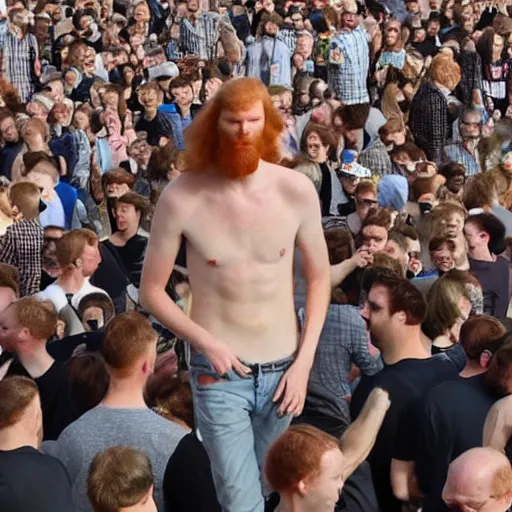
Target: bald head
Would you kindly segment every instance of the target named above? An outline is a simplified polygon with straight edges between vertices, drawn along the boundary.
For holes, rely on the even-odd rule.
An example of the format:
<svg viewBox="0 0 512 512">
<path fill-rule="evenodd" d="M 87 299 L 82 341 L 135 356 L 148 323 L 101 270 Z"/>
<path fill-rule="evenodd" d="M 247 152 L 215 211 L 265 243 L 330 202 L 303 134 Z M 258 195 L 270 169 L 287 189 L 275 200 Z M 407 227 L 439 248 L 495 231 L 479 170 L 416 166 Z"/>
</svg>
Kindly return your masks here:
<svg viewBox="0 0 512 512">
<path fill-rule="evenodd" d="M 443 500 L 448 506 L 459 506 L 463 511 L 465 507 L 471 507 L 482 512 L 506 512 L 512 503 L 512 468 L 510 462 L 504 454 L 490 447 L 485 448 L 475 448 L 467 451 L 461 455 L 450 464 L 447 480 L 442 494 Z"/>
</svg>

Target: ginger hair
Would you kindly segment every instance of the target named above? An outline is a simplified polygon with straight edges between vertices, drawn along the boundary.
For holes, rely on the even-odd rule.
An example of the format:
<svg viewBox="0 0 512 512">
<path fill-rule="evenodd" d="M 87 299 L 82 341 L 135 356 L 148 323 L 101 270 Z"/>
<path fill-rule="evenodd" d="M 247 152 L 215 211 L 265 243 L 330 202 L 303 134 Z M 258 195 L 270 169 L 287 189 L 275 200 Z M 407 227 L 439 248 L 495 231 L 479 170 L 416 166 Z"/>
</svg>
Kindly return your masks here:
<svg viewBox="0 0 512 512">
<path fill-rule="evenodd" d="M 461 80 L 461 68 L 449 55 L 443 54 L 438 54 L 432 61 L 430 69 L 430 75 L 432 80 L 446 87 L 451 91 L 454 90 Z"/>
<path fill-rule="evenodd" d="M 217 150 L 219 146 L 218 125 L 220 115 L 223 110 L 242 111 L 249 109 L 259 100 L 263 103 L 265 118 L 265 124 L 262 136 L 265 143 L 261 156 L 267 162 L 276 163 L 280 161 L 280 136 L 284 126 L 280 116 L 274 106 L 266 88 L 261 81 L 255 78 L 238 78 L 225 83 L 218 92 L 200 111 L 192 124 L 185 130 L 186 162 L 186 171 L 203 172 L 210 168 L 217 158 Z"/>
<path fill-rule="evenodd" d="M 267 454 L 264 471 L 270 486 L 276 491 L 280 493 L 293 491 L 301 480 L 312 480 L 320 474 L 321 459 L 325 453 L 335 449 L 339 449 L 339 443 L 334 437 L 310 425 L 293 425 L 274 441 Z"/>
</svg>

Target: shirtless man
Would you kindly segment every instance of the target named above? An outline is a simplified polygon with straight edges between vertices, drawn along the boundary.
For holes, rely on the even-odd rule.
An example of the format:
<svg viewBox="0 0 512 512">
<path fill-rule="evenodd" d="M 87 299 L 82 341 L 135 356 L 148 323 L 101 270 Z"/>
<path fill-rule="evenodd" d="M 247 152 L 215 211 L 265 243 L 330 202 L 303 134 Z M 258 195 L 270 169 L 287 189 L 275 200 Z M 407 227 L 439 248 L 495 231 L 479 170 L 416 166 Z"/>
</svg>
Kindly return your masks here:
<svg viewBox="0 0 512 512">
<path fill-rule="evenodd" d="M 194 395 L 196 421 L 211 461 L 217 496 L 223 510 L 229 512 L 263 512 L 264 503 L 259 474 L 268 446 L 302 410 L 306 394 L 307 381 L 329 302 L 330 286 L 329 262 L 321 225 L 321 211 L 315 188 L 307 177 L 274 164 L 279 158 L 279 142 L 283 124 L 263 84 L 256 78 L 240 78 L 228 82 L 200 112 L 186 133 L 188 169 L 162 193 L 154 218 L 140 288 L 142 305 L 160 322 L 192 345 L 191 379 Z M 193 298 L 191 317 L 187 317 L 164 291 L 183 236 L 187 241 L 187 261 Z M 295 245 L 301 252 L 308 286 L 305 329 L 299 340 L 294 310 L 292 265 Z"/>
</svg>

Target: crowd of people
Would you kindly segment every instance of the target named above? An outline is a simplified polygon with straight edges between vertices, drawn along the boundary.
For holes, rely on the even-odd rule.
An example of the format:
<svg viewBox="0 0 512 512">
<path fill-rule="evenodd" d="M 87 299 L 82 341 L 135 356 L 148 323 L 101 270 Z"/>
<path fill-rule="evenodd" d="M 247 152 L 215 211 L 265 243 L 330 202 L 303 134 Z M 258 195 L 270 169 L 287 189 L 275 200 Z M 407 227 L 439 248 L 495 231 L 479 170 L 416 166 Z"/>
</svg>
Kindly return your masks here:
<svg viewBox="0 0 512 512">
<path fill-rule="evenodd" d="M 8 0 L 0 5 L 0 510 L 8 512 L 380 512 L 506 512 L 512 509 L 512 324 L 509 317 L 512 287 L 512 4 L 506 0 L 130 0 Z"/>
</svg>

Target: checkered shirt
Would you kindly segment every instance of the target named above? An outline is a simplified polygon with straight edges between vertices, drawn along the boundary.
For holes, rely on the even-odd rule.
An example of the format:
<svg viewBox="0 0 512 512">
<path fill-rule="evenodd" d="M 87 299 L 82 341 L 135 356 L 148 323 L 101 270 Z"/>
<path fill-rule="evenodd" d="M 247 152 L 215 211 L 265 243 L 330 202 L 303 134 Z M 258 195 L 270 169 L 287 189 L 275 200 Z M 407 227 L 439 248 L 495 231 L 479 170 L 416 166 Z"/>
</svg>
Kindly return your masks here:
<svg viewBox="0 0 512 512">
<path fill-rule="evenodd" d="M 21 296 L 26 296 L 31 295 L 40 291 L 41 266 L 43 239 L 43 229 L 38 220 L 34 219 L 15 223 L 8 227 L 4 235 L 0 237 L 0 262 L 9 264 L 16 267 L 19 271 L 20 277 L 20 292 Z"/>
<path fill-rule="evenodd" d="M 367 84 L 367 80 L 370 60 L 369 57 L 369 45 L 366 31 L 360 26 L 353 30 L 340 32 L 331 38 L 330 47 L 330 53 L 328 75 L 329 83 L 339 100 L 348 105 L 363 103 L 367 103 L 370 101 Z M 339 51 L 342 56 L 341 62 L 333 57 L 333 52 Z"/>
<path fill-rule="evenodd" d="M 280 40 L 286 44 L 290 50 L 291 54 L 295 52 L 297 37 L 296 31 L 293 29 L 281 29 L 277 34 L 276 39 Z"/>
<path fill-rule="evenodd" d="M 445 155 L 450 161 L 464 165 L 466 176 L 471 176 L 480 172 L 481 171 L 478 153 L 472 154 L 465 148 L 462 142 L 458 142 L 445 146 Z"/>
<path fill-rule="evenodd" d="M 187 19 L 183 19 L 181 22 L 179 47 L 184 54 L 192 54 L 204 60 L 214 61 L 216 57 L 217 42 L 219 37 L 219 22 L 231 25 L 229 17 L 220 15 L 213 12 L 206 12 L 201 14 L 194 25 Z"/>
<path fill-rule="evenodd" d="M 380 177 L 389 174 L 393 174 L 393 168 L 391 159 L 384 144 L 378 136 L 375 140 L 370 143 L 368 147 L 361 152 L 358 157 L 358 162 L 363 166 L 371 170 L 372 176 L 378 176 Z"/>
<path fill-rule="evenodd" d="M 34 62 L 38 57 L 38 46 L 34 35 L 28 34 L 22 39 L 18 37 L 8 30 L 0 33 L 0 75 L 10 81 L 16 88 L 19 92 L 23 103 L 27 103 L 35 92 L 33 77 Z"/>
</svg>

